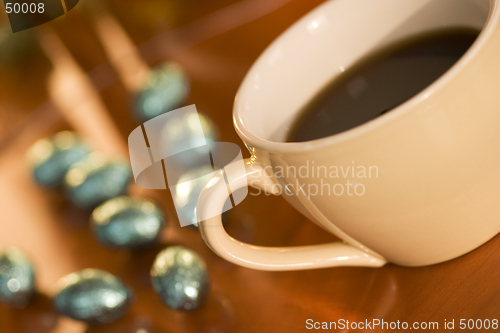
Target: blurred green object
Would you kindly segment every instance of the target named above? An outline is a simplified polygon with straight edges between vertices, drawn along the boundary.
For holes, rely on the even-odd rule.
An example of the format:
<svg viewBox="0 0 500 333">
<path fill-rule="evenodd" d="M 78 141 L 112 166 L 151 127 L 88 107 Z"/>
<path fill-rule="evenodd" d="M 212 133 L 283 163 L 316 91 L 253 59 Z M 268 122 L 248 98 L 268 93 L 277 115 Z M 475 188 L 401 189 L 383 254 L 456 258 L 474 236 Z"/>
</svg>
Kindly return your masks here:
<svg viewBox="0 0 500 333">
<path fill-rule="evenodd" d="M 33 265 L 27 256 L 20 250 L 14 247 L 8 247 L 0 251 L 0 301 L 5 303 L 10 306 L 21 308 L 25 307 L 28 303 L 35 291 L 35 275 Z"/>
<path fill-rule="evenodd" d="M 107 201 L 94 210 L 91 217 L 91 224 L 98 239 L 104 244 L 112 247 L 121 248 L 135 249 L 153 245 L 157 242 L 161 231 L 165 224 L 165 216 L 155 203 L 148 199 L 132 198 L 128 196 L 122 196 Z"/>
<path fill-rule="evenodd" d="M 62 131 L 47 139 L 41 139 L 33 144 L 28 153 L 28 158 L 33 169 L 33 178 L 38 184 L 47 187 L 55 187 L 61 184 L 66 173 L 73 164 L 82 160 L 89 155 L 91 151 L 90 147 L 77 136 L 74 132 L 68 131 Z"/>
<path fill-rule="evenodd" d="M 142 87 L 140 87 L 134 98 L 133 105 L 135 116 L 140 122 L 144 122 L 164 113 L 176 109 L 186 100 L 190 90 L 189 81 L 185 72 L 179 64 L 172 62 L 167 62 L 151 70 Z"/>
<path fill-rule="evenodd" d="M 153 31 L 169 30 L 177 26 L 187 13 L 188 14 L 192 9 L 192 0 L 185 0 L 181 1 L 173 0 L 146 0 L 148 1 L 114 0 L 116 1 L 108 1 L 113 3 L 113 11 L 120 13 L 120 16 L 126 17 L 131 25 L 149 29 Z"/>
<path fill-rule="evenodd" d="M 104 156 L 99 152 L 95 152 L 90 154 L 83 160 L 72 165 L 65 177 L 64 182 L 65 191 L 70 201 L 78 207 L 86 209 L 94 208 L 100 204 L 110 199 L 124 194 L 132 178 L 132 174 L 129 161 L 121 158 L 117 158 L 111 159 Z"/>
<path fill-rule="evenodd" d="M 54 305 L 59 312 L 71 318 L 93 324 L 103 324 L 112 322 L 118 319 L 124 315 L 134 297 L 131 290 L 125 286 L 119 278 L 108 272 L 97 269 L 86 269 L 79 272 L 72 273 L 60 279 L 58 291 L 54 299 Z"/>
<path fill-rule="evenodd" d="M 195 252 L 183 246 L 172 246 L 165 249 L 158 254 L 153 264 L 151 271 L 151 276 L 153 287 L 156 292 L 164 303 L 173 309 L 190 311 L 199 308 L 205 300 L 209 291 L 209 278 L 207 268 L 204 260 Z"/>
<path fill-rule="evenodd" d="M 34 54 L 38 47 L 34 32 L 31 30 L 27 30 L 15 33 L 13 33 L 8 21 L 7 20 L 0 23 L 0 66 L 9 66 L 13 64 L 19 64 Z"/>
</svg>

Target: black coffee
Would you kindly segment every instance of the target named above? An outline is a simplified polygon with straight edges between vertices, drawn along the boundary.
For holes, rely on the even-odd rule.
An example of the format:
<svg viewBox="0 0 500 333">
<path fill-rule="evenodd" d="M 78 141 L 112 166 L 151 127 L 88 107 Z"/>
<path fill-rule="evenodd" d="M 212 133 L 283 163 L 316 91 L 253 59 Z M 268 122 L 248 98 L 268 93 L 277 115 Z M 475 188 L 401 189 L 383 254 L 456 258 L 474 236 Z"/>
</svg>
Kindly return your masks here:
<svg viewBox="0 0 500 333">
<path fill-rule="evenodd" d="M 473 29 L 457 28 L 429 33 L 405 40 L 373 53 L 348 69 L 337 78 L 328 84 L 302 109 L 298 118 L 292 126 L 290 133 L 286 141 L 291 142 L 307 141 L 326 137 L 349 129 L 371 120 L 401 104 L 424 89 L 450 68 L 465 52 L 475 40 L 479 32 Z"/>
</svg>

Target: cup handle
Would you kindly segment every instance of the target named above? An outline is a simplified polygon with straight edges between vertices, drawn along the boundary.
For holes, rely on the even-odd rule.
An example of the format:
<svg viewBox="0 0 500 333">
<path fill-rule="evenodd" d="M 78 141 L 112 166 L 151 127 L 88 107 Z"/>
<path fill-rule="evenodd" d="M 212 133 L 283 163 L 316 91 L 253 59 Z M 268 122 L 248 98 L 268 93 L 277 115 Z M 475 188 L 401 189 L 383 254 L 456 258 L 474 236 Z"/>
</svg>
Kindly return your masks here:
<svg viewBox="0 0 500 333">
<path fill-rule="evenodd" d="M 197 207 L 198 220 L 203 216 L 214 216 L 199 222 L 199 228 L 202 236 L 207 245 L 219 256 L 238 265 L 254 269 L 272 271 L 299 270 L 339 266 L 351 266 L 380 267 L 386 263 L 386 259 L 371 254 L 345 243 L 339 242 L 318 245 L 290 247 L 267 247 L 257 246 L 241 242 L 228 235 L 224 229 L 221 219 L 221 213 L 228 196 L 228 188 L 234 191 L 248 185 L 247 178 L 252 177 L 252 186 L 257 186 L 264 191 L 275 189 L 274 183 L 259 164 L 252 164 L 252 160 L 245 160 L 245 174 L 230 180 L 227 187 L 224 177 L 224 173 L 231 165 L 219 170 L 216 174 L 207 184 L 201 192 Z"/>
</svg>

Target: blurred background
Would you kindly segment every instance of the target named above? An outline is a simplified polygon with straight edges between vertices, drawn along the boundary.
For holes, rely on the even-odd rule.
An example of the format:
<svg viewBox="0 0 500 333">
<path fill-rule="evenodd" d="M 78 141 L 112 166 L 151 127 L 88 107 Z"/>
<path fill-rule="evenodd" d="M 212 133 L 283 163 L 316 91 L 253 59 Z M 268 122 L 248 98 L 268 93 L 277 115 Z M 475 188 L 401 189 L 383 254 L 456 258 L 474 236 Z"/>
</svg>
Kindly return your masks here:
<svg viewBox="0 0 500 333">
<path fill-rule="evenodd" d="M 248 270 L 223 261 L 207 248 L 195 227 L 180 227 L 169 190 L 143 190 L 131 182 L 127 194 L 153 199 L 166 214 L 166 225 L 161 232 L 159 244 L 139 251 L 109 249 L 96 239 L 89 226 L 90 212 L 71 204 L 61 189 L 48 189 L 38 186 L 33 178 L 33 166 L 27 157 L 30 147 L 37 141 L 64 130 L 74 131 L 95 148 L 111 156 L 128 156 L 127 136 L 148 117 L 141 117 L 137 110 L 137 91 L 145 86 L 140 75 L 141 69 L 150 70 L 172 62 L 180 66 L 182 78 L 187 91 L 171 103 L 172 108 L 195 104 L 199 113 L 206 116 L 219 141 L 239 144 L 245 158 L 250 156 L 232 128 L 232 103 L 239 85 L 251 65 L 268 44 L 296 20 L 321 2 L 307 0 L 209 0 L 148 0 L 140 1 L 118 0 L 84 0 L 68 13 L 46 24 L 13 34 L 5 11 L 0 13 L 0 247 L 17 246 L 31 259 L 36 273 L 36 293 L 25 308 L 19 309 L 0 303 L 0 332 L 260 332 L 286 324 L 274 322 L 275 316 L 281 314 L 283 318 L 303 312 L 303 305 L 290 303 L 286 285 L 281 287 L 274 274 Z M 136 298 L 125 316 L 112 324 L 93 326 L 60 315 L 55 311 L 51 299 L 57 291 L 56 282 L 64 275 L 90 267 L 102 269 L 117 275 L 134 290 Z M 250 197 L 225 216 L 227 232 L 241 240 L 264 245 L 298 245 L 328 241 L 333 238 L 290 209 L 281 197 Z M 164 305 L 151 287 L 149 272 L 156 255 L 161 249 L 174 244 L 180 244 L 192 249 L 205 258 L 210 276 L 209 296 L 200 308 L 192 312 L 173 310 Z M 102 34 L 99 29 L 104 16 L 118 31 Z"/>
</svg>

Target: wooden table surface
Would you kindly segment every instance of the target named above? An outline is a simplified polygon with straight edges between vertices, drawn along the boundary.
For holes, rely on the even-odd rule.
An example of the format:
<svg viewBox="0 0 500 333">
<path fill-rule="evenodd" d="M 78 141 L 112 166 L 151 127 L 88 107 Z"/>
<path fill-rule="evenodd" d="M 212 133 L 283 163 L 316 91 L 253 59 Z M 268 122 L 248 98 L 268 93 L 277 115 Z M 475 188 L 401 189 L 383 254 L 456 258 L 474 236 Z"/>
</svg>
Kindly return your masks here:
<svg viewBox="0 0 500 333">
<path fill-rule="evenodd" d="M 130 192 L 155 199 L 166 210 L 169 220 L 159 246 L 135 253 L 108 249 L 96 242 L 88 226 L 88 214 L 69 206 L 59 192 L 40 189 L 31 181 L 29 168 L 24 159 L 26 151 L 35 140 L 70 126 L 48 99 L 46 80 L 51 70 L 50 62 L 38 52 L 16 64 L 0 64 L 0 246 L 15 245 L 26 251 L 36 266 L 38 292 L 26 309 L 13 309 L 0 304 L 0 333 L 79 332 L 142 333 L 151 332 L 306 332 L 306 320 L 331 322 L 340 320 L 359 321 L 378 319 L 390 322 L 439 322 L 439 331 L 444 330 L 444 322 L 454 320 L 457 331 L 461 319 L 500 319 L 500 236 L 496 237 L 478 249 L 455 260 L 427 267 L 409 268 L 389 264 L 381 268 L 337 268 L 292 272 L 262 272 L 239 267 L 225 261 L 210 251 L 194 228 L 180 228 L 169 191 L 148 191 L 131 185 Z M 267 45 L 291 24 L 322 1 L 318 0 L 163 0 L 110 0 L 110 9 L 140 48 L 142 55 L 151 65 L 169 59 L 182 63 L 192 81 L 192 92 L 186 104 L 194 104 L 217 124 L 222 141 L 238 143 L 247 154 L 233 128 L 231 116 L 234 95 L 247 70 Z M 134 290 L 137 297 L 126 316 L 112 324 L 91 327 L 56 314 L 51 303 L 56 281 L 66 274 L 89 267 L 105 269 L 119 276 Z M 278 196 L 250 196 L 240 205 L 228 212 L 227 231 L 240 240 L 261 245 L 288 246 L 323 243 L 336 239 L 302 216 Z M 87 18 L 83 3 L 76 9 L 49 24 L 59 35 L 80 65 L 92 78 L 125 144 L 129 133 L 138 125 L 130 115 L 130 97 L 109 64 Z M 207 262 L 211 278 L 210 297 L 200 309 L 189 313 L 170 310 L 163 305 L 151 288 L 149 270 L 156 254 L 169 244 L 181 244 L 196 250 Z"/>
</svg>

